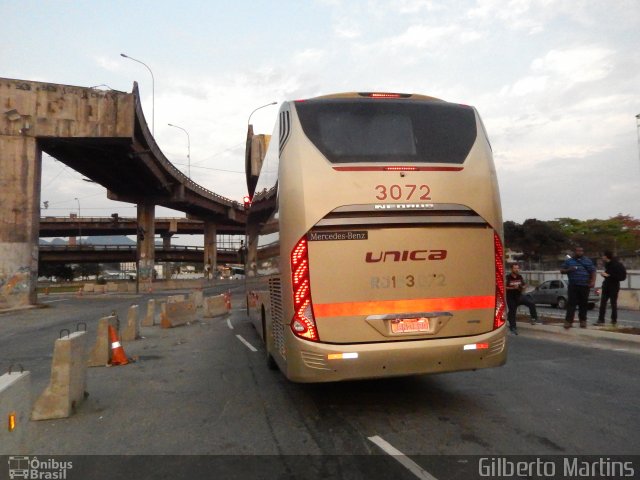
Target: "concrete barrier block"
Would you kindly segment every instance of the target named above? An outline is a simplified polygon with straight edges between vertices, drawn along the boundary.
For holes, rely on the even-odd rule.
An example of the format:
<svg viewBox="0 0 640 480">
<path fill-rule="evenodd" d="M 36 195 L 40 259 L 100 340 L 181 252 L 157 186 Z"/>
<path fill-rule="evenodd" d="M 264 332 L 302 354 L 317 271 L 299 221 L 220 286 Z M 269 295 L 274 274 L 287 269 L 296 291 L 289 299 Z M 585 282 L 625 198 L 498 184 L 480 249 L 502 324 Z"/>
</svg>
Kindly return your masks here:
<svg viewBox="0 0 640 480">
<path fill-rule="evenodd" d="M 84 292 L 87 293 L 94 293 L 95 289 L 95 284 L 91 283 L 85 283 L 83 289 Z"/>
<path fill-rule="evenodd" d="M 106 287 L 106 292 L 111 293 L 117 293 L 118 289 L 118 284 L 114 282 L 107 282 Z"/>
<path fill-rule="evenodd" d="M 139 339 L 140 337 L 138 318 L 138 305 L 131 305 L 128 310 L 127 321 L 127 325 L 122 331 L 120 339 L 122 341 L 133 341 Z"/>
<path fill-rule="evenodd" d="M 128 284 L 126 283 L 117 283 L 117 292 L 120 293 L 127 293 L 128 291 Z"/>
<path fill-rule="evenodd" d="M 194 290 L 190 295 L 189 299 L 194 302 L 196 308 L 202 308 L 203 306 L 203 298 L 204 298 L 202 290 Z"/>
<path fill-rule="evenodd" d="M 149 327 L 155 325 L 155 299 L 149 299 L 147 306 L 147 311 L 145 316 L 141 323 L 141 326 Z"/>
<path fill-rule="evenodd" d="M 0 429 L 0 455 L 23 455 L 27 453 L 26 437 L 31 407 L 31 381 L 30 372 L 12 372 L 0 376 L 0 417 L 3 423 Z M 14 420 L 13 429 L 9 421 L 10 415 Z"/>
<path fill-rule="evenodd" d="M 183 294 L 179 295 L 172 295 L 167 297 L 167 303 L 185 302 L 185 295 L 181 295 Z"/>
<path fill-rule="evenodd" d="M 136 284 L 134 283 L 127 283 L 127 292 L 130 293 L 135 293 L 136 291 Z"/>
<path fill-rule="evenodd" d="M 221 294 L 216 296 L 206 297 L 204 300 L 204 308 L 203 317 L 213 317 L 227 314 L 229 310 L 227 309 L 225 295 Z"/>
<path fill-rule="evenodd" d="M 619 294 L 618 303 L 618 307 L 621 308 L 633 310 L 640 310 L 640 292 L 637 290 L 620 290 Z"/>
<path fill-rule="evenodd" d="M 31 416 L 32 420 L 42 420 L 69 417 L 75 409 L 85 398 L 87 361 L 86 346 L 87 332 L 79 331 L 55 341 L 50 382 L 44 391 L 36 401 L 32 410 Z"/>
<path fill-rule="evenodd" d="M 106 286 L 104 285 L 95 285 L 94 287 L 94 291 L 95 293 L 104 294 L 106 290 Z"/>
<path fill-rule="evenodd" d="M 88 355 L 88 361 L 87 365 L 90 367 L 97 367 L 109 365 L 111 350 L 109 342 L 108 327 L 110 323 L 116 329 L 117 321 L 117 317 L 115 316 L 102 317 L 98 322 L 96 340 Z"/>
<path fill-rule="evenodd" d="M 181 302 L 177 302 L 167 303 L 162 305 L 161 322 L 161 328 L 171 328 L 182 325 L 195 320 L 196 314 L 196 309 L 194 303 L 191 301 L 185 301 Z"/>
</svg>

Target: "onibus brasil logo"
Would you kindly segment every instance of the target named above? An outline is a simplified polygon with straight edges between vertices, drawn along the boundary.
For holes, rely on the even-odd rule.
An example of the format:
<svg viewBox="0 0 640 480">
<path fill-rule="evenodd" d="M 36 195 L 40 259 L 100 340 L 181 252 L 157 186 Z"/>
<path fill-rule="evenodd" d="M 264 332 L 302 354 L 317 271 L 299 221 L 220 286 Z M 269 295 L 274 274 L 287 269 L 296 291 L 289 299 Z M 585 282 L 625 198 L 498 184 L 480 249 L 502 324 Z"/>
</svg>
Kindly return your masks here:
<svg viewBox="0 0 640 480">
<path fill-rule="evenodd" d="M 40 460 L 36 457 L 22 456 L 10 456 L 8 462 L 10 479 L 22 478 L 22 479 L 45 480 L 67 480 L 67 471 L 72 469 L 72 462 L 63 462 L 53 459 Z"/>
</svg>

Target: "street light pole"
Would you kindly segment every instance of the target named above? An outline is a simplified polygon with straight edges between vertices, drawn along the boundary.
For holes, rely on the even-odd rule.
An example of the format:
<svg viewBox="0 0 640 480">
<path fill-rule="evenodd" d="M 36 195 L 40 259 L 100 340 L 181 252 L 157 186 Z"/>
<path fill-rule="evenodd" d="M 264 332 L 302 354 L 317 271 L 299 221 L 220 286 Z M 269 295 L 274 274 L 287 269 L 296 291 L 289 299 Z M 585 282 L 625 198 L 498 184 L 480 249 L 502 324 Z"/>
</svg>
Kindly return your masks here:
<svg viewBox="0 0 640 480">
<path fill-rule="evenodd" d="M 276 105 L 278 103 L 277 101 L 273 101 L 273 102 L 258 107 L 252 111 L 248 118 L 248 125 L 250 125 L 250 120 L 252 115 L 258 110 L 272 105 Z"/>
<path fill-rule="evenodd" d="M 73 198 L 77 201 L 78 207 L 78 217 L 79 237 L 79 243 L 80 247 L 82 245 L 82 241 L 81 236 L 82 236 L 81 227 L 81 221 L 80 219 L 81 215 L 81 211 L 79 199 L 76 197 Z"/>
<path fill-rule="evenodd" d="M 637 126 L 638 144 L 638 149 L 639 157 L 640 159 L 640 114 L 635 115 Z"/>
<path fill-rule="evenodd" d="M 154 117 L 155 105 L 154 107 L 155 101 L 155 83 L 154 76 L 152 71 L 148 65 L 141 61 L 131 57 L 123 53 L 119 54 L 125 58 L 132 60 L 145 66 L 151 75 L 152 81 L 152 135 L 154 136 Z"/>
<path fill-rule="evenodd" d="M 168 126 L 169 126 L 180 129 L 180 130 L 184 131 L 187 136 L 188 144 L 188 153 L 187 157 L 188 161 L 188 177 L 191 178 L 190 171 L 190 139 L 189 134 L 187 130 L 179 126 L 172 124 L 169 123 Z"/>
</svg>

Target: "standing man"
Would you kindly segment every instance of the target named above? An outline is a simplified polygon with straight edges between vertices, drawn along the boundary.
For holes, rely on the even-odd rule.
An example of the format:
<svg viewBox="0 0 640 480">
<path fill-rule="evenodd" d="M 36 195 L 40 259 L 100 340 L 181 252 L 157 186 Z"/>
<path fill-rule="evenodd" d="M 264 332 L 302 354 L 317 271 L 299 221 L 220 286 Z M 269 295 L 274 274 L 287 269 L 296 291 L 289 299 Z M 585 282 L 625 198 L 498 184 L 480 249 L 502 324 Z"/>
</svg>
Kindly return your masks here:
<svg viewBox="0 0 640 480">
<path fill-rule="evenodd" d="M 571 328 L 573 323 L 576 307 L 578 307 L 579 313 L 580 328 L 586 328 L 587 324 L 587 315 L 589 291 L 595 285 L 596 271 L 594 264 L 590 259 L 584 256 L 584 251 L 582 247 L 576 246 L 574 250 L 574 254 L 565 261 L 559 271 L 563 274 L 567 274 L 569 282 L 568 291 L 568 301 L 566 315 L 564 325 L 565 330 Z"/>
<path fill-rule="evenodd" d="M 531 324 L 534 325 L 537 323 L 537 311 L 535 305 L 532 301 L 522 294 L 526 285 L 522 275 L 519 274 L 520 268 L 516 262 L 511 265 L 511 272 L 506 276 L 505 283 L 506 291 L 507 295 L 508 317 L 510 331 L 515 335 L 518 335 L 516 320 L 517 306 L 524 305 L 528 307 L 531 315 Z"/>
<path fill-rule="evenodd" d="M 604 325 L 604 320 L 607 301 L 610 300 L 611 306 L 611 323 L 613 326 L 617 325 L 617 300 L 620 288 L 620 282 L 626 280 L 626 270 L 623 264 L 616 259 L 611 251 L 604 251 L 602 258 L 605 268 L 605 272 L 601 274 L 604 279 L 602 286 L 602 290 L 598 321 L 593 325 Z"/>
</svg>

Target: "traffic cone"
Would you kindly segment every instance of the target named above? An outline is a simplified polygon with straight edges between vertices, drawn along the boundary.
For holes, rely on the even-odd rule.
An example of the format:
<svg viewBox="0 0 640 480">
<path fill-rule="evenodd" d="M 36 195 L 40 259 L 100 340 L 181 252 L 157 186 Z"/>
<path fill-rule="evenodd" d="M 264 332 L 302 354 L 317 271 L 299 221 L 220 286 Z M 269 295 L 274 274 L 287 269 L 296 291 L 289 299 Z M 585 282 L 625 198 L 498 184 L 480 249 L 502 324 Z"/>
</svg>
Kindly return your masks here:
<svg viewBox="0 0 640 480">
<path fill-rule="evenodd" d="M 81 297 L 83 294 L 83 287 L 79 287 L 78 291 L 77 292 L 77 297 Z"/>
<path fill-rule="evenodd" d="M 129 363 L 129 361 L 119 340 L 118 336 L 115 331 L 111 325 L 108 326 L 109 335 L 109 339 L 111 347 L 111 358 L 110 365 L 125 365 Z"/>
<path fill-rule="evenodd" d="M 227 310 L 231 310 L 231 294 L 230 290 L 225 293 L 225 305 L 227 309 Z"/>
<path fill-rule="evenodd" d="M 45 287 L 45 295 L 47 295 L 48 297 L 49 293 L 49 287 L 47 287 L 49 286 Z"/>
</svg>

